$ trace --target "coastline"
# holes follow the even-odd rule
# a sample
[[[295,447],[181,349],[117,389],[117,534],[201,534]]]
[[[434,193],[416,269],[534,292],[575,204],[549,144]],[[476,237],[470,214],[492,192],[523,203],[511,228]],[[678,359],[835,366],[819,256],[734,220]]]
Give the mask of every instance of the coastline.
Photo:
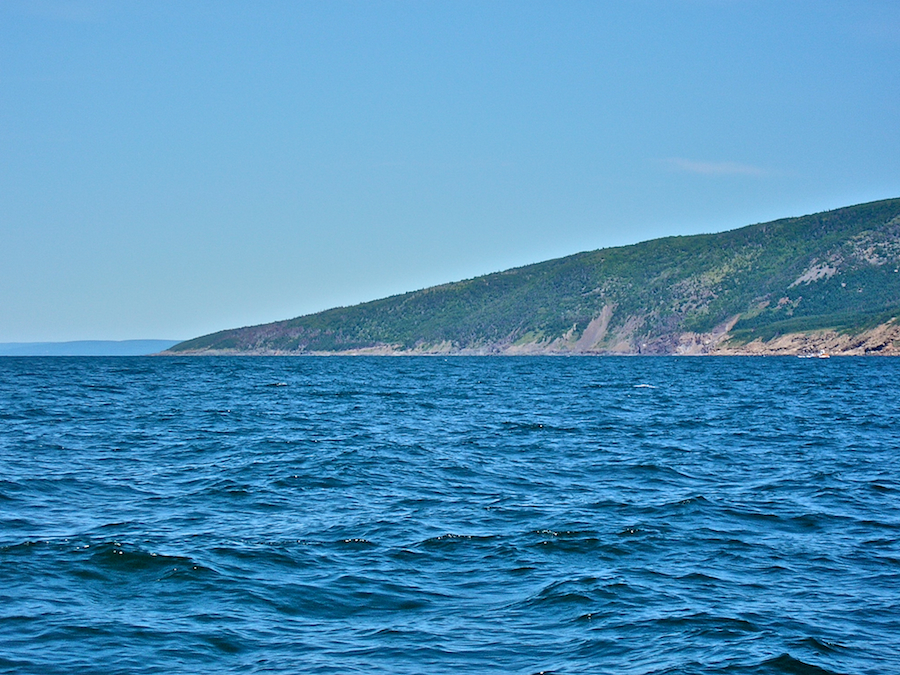
[[[523,344],[491,344],[476,348],[455,349],[448,343],[406,349],[392,345],[378,345],[369,347],[336,351],[242,350],[210,349],[160,352],[157,356],[642,356],[815,356],[822,353],[831,356],[900,356],[900,323],[893,320],[858,334],[848,334],[833,330],[825,330],[781,335],[767,341],[759,339],[735,345],[727,330],[708,334],[684,333],[650,342],[636,345],[621,342],[612,348],[605,349],[595,345],[588,347],[558,340],[547,343],[536,342]]]

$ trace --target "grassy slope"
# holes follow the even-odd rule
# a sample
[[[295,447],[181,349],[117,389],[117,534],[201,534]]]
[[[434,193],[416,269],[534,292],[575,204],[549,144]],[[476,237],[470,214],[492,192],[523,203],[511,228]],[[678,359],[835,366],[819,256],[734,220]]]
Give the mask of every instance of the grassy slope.
[[[431,348],[449,344],[454,349],[472,349],[559,338],[568,332],[573,339],[608,305],[614,309],[606,345],[624,335],[633,343],[657,340],[659,351],[665,351],[666,338],[682,331],[705,332],[735,315],[743,316],[731,334],[737,339],[767,338],[783,332],[835,328],[851,332],[900,313],[900,273],[894,272],[900,262],[900,198],[746,227],[724,233],[659,239],[630,246],[593,251],[366,303],[260,326],[224,331],[181,343],[169,351],[221,350],[336,351],[386,345],[402,349]],[[805,271],[823,265],[831,275],[791,286]]]

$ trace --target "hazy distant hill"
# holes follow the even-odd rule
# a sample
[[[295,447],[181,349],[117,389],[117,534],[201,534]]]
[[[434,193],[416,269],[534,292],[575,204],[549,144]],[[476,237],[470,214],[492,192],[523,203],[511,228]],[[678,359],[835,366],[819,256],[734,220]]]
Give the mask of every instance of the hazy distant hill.
[[[20,343],[0,343],[0,356],[128,356],[153,354],[163,351],[176,344],[176,340],[126,340],[124,341],[80,341],[58,342]]]
[[[796,218],[789,218],[716,234],[668,237],[624,247],[596,250],[348,307],[258,326],[223,331],[177,344],[170,353],[656,353],[795,353],[820,348],[845,353],[900,353],[900,333],[894,320],[900,313],[900,199],[892,199]]]

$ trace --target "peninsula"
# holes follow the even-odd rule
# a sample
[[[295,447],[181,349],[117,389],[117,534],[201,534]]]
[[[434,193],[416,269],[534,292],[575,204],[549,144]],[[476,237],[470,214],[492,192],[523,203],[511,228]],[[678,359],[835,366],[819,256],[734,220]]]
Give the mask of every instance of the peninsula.
[[[900,354],[900,199],[888,199],[806,216],[752,225],[722,233],[661,238],[629,246],[591,251],[364,303],[267,324],[221,331],[174,345],[164,354],[780,354]]]

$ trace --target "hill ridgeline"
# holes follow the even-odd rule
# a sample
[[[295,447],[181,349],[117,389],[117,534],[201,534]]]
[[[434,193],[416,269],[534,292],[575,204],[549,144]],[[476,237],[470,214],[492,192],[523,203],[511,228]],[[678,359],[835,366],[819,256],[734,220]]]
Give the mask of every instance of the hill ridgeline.
[[[834,354],[900,354],[900,198],[750,226],[715,234],[667,237],[624,247],[601,249],[359,304],[263,325],[222,331],[176,344],[164,354],[811,354],[824,351]]]

